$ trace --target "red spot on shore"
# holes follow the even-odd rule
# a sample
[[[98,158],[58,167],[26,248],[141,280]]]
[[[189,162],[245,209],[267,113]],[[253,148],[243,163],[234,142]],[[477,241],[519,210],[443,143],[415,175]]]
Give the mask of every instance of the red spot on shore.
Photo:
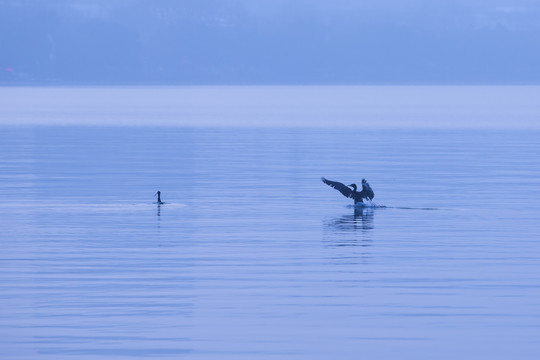
[[[13,68],[9,67],[4,69],[6,70],[4,71],[8,72],[12,72],[15,70]]]

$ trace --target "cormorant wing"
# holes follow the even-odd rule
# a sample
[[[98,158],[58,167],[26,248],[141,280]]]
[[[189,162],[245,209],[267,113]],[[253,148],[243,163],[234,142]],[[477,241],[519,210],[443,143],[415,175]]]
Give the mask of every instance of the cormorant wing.
[[[352,189],[343,184],[339,182],[331,181],[321,176],[321,180],[326,184],[342,193],[345,197],[351,197],[352,191]]]
[[[367,182],[363,184],[363,187],[362,191],[363,197],[367,198],[371,201],[374,197],[374,193],[372,189],[368,183]]]

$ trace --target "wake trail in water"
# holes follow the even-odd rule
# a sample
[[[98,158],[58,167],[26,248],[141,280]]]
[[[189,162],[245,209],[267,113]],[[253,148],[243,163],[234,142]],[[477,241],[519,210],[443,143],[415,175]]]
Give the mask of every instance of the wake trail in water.
[[[412,210],[440,210],[439,208],[425,207],[415,207],[393,206],[388,206],[380,204],[377,204],[373,202],[368,202],[366,203],[357,204],[353,205],[349,205],[346,207],[350,208],[361,209],[375,209],[379,208],[386,209],[391,209]]]
[[[9,204],[3,204],[3,207],[13,210],[22,209],[32,209],[38,211],[66,212],[91,213],[115,213],[122,212],[126,213],[144,211],[149,209],[153,209],[156,205],[161,206],[165,206],[169,209],[176,209],[188,207],[188,204],[166,202],[166,203],[157,204],[157,202],[151,203],[141,203],[124,202],[120,201],[116,202],[100,203],[87,203],[83,202],[79,203],[75,203],[52,201],[19,201]]]

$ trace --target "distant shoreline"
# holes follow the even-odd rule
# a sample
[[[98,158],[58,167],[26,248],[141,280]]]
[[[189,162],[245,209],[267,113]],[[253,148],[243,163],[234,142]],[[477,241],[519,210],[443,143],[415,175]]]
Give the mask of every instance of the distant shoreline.
[[[459,82],[449,83],[427,82],[412,82],[408,83],[392,82],[376,82],[354,83],[319,83],[315,82],[311,83],[219,83],[203,82],[189,83],[145,82],[62,82],[64,81],[52,82],[31,81],[23,82],[12,82],[0,81],[0,87],[153,87],[157,86],[170,87],[203,87],[207,86],[224,87],[303,87],[307,86],[328,87],[354,87],[377,86],[405,87],[406,86],[437,86],[437,87],[450,86],[540,86],[539,82],[514,82],[502,83],[496,82],[492,83],[486,82]]]

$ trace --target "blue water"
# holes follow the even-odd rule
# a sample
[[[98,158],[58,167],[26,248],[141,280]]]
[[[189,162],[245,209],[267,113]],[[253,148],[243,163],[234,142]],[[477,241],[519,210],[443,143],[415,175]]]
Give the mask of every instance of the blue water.
[[[179,127],[1,126],[0,131],[0,346],[0,359],[120,359],[143,358],[176,359],[356,359],[361,358],[538,359],[540,351],[540,130],[484,130],[319,128]],[[366,178],[375,192],[374,206],[354,211],[351,200],[319,181],[321,176],[348,184]],[[159,189],[166,204],[158,206],[154,195]]]

